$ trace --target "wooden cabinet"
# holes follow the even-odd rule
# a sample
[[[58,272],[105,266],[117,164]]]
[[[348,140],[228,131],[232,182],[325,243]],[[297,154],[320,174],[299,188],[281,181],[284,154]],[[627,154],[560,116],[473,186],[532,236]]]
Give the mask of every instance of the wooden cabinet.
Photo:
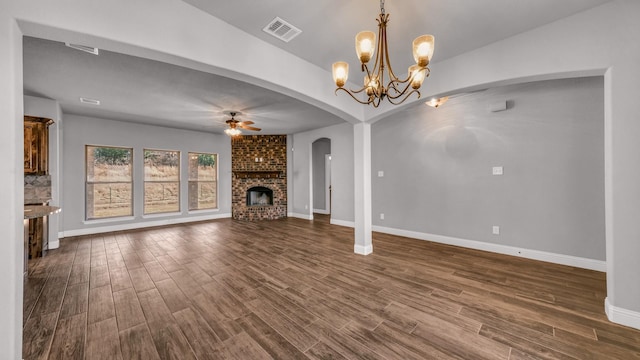
[[[47,230],[46,228],[47,224],[46,217],[41,217],[37,218],[33,218],[28,220],[29,223],[28,228],[29,240],[28,258],[31,259],[44,256],[48,247],[48,236],[45,235]]]
[[[31,175],[43,175],[48,173],[48,126],[54,122],[51,119],[26,116],[24,118],[24,173]]]

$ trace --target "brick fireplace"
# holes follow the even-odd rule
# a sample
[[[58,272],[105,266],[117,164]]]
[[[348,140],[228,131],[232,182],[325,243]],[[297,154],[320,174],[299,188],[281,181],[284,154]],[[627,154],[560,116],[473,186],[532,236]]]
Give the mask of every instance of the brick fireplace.
[[[240,136],[232,138],[232,215],[234,219],[251,221],[258,220],[271,220],[286,217],[287,211],[286,142],[286,135],[253,135],[249,136]]]

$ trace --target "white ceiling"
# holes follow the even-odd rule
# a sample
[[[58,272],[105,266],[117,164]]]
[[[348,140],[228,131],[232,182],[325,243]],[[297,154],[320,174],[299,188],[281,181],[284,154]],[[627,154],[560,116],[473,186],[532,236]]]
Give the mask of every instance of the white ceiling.
[[[177,128],[220,133],[226,128],[225,120],[230,117],[222,112],[226,110],[238,110],[243,113],[235,119],[254,121],[263,134],[288,134],[339,123],[341,119],[323,110],[288,96],[253,85],[212,74],[147,59],[100,50],[99,57],[67,47],[62,43],[25,36],[23,45],[24,53],[24,94],[58,100],[64,113],[151,124]],[[101,104],[97,106],[80,103],[80,97],[100,100]]]
[[[241,110],[244,114],[238,119],[254,121],[267,134],[289,134],[343,122],[339,117],[300,100],[237,80],[147,59],[105,51],[96,56],[65,47],[61,42],[26,37],[24,41],[24,94],[59,100],[64,113],[98,117],[219,133],[224,129],[224,110]],[[387,0],[385,6],[390,18],[388,30],[391,59],[396,73],[403,73],[412,62],[411,41],[420,34],[433,34],[436,39],[434,63],[543,25],[609,1],[599,0]],[[362,30],[375,30],[380,1],[370,0],[276,0],[266,1],[244,0],[182,0],[252,35],[329,71],[332,63],[338,60],[350,61],[351,79],[359,79],[359,67],[353,48],[355,34]],[[287,44],[263,32],[262,28],[277,15],[304,32]],[[81,104],[78,97],[101,99],[101,106]]]

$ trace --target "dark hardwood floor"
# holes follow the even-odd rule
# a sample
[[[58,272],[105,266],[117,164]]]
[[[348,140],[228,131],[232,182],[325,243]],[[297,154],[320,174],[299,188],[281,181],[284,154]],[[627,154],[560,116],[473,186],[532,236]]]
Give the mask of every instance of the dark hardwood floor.
[[[24,312],[24,359],[465,359],[640,359],[640,332],[608,322],[603,312],[606,276],[602,273],[374,233],[374,254],[365,257],[353,254],[353,230],[319,221],[288,219],[265,222],[240,222],[227,219],[199,223],[62,239],[60,248],[31,263],[29,277],[25,283]]]

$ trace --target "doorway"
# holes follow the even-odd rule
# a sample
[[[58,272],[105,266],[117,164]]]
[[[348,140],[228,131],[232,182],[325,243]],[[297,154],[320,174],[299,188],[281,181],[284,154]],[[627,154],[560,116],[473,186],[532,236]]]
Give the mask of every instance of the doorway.
[[[312,143],[312,199],[314,218],[318,215],[330,215],[331,211],[331,139],[326,138],[320,138]]]

